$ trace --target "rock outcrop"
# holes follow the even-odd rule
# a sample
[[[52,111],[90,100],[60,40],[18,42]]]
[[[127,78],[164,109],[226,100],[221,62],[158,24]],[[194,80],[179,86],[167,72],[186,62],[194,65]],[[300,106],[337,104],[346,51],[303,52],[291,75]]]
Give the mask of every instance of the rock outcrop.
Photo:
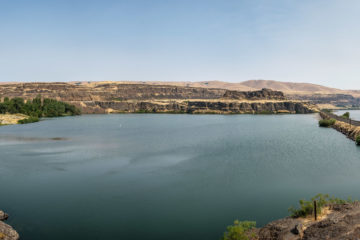
[[[360,98],[352,96],[353,95],[347,94],[308,94],[306,95],[288,95],[289,98],[292,99],[302,100],[310,102],[314,104],[321,104],[319,105],[326,104],[333,105],[334,107],[343,108],[359,107],[360,105]]]
[[[7,220],[8,216],[7,214],[0,210],[0,239],[3,240],[17,240],[19,239],[19,235],[12,227],[2,221]]]
[[[166,85],[133,84],[125,83],[109,82],[111,83],[91,83],[87,84],[79,83],[32,83],[0,84],[0,98],[9,97],[21,97],[27,99],[32,99],[39,95],[45,98],[51,98],[70,103],[82,109],[82,113],[138,112],[164,112],[187,113],[294,113],[309,113],[317,111],[315,106],[302,101],[287,100],[282,92],[266,89],[250,92],[230,91],[222,89],[186,87]]]
[[[277,91],[272,91],[274,90],[263,88],[265,89],[263,89],[259,91],[249,91],[245,92],[237,91],[233,91],[227,90],[224,95],[223,98],[235,99],[239,99],[258,100],[286,100],[285,96],[283,92]]]
[[[310,218],[285,218],[270,223],[258,230],[258,239],[261,240],[336,240],[355,240],[360,239],[360,202],[356,202],[351,204],[336,204],[329,206],[328,212],[317,221]]]

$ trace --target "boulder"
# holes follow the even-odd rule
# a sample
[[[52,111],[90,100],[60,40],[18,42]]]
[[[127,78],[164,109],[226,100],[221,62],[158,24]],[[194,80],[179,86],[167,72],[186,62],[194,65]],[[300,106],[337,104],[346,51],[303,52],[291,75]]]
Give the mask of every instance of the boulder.
[[[18,240],[19,238],[19,234],[9,225],[3,222],[4,219],[5,221],[8,217],[8,214],[7,214],[0,210],[0,240]]]

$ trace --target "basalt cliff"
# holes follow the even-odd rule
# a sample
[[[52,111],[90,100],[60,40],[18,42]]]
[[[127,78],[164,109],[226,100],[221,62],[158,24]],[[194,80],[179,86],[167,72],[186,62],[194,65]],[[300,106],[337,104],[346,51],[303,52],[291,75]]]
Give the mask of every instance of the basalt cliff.
[[[120,113],[145,112],[178,113],[219,113],[223,114],[240,113],[310,113],[318,111],[314,104],[299,100],[290,100],[284,96],[283,92],[266,89],[254,91],[237,91],[215,88],[192,87],[168,85],[114,82],[74,83],[64,83],[22,83],[0,84],[0,98],[9,97],[21,97],[27,99],[32,99],[39,95],[44,98],[51,98],[70,103],[82,109],[82,113]]]

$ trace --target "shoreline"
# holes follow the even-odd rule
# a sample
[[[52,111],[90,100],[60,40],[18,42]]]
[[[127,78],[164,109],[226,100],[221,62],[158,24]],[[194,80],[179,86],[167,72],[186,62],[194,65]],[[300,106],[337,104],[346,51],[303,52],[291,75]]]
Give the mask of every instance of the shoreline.
[[[5,240],[17,240],[20,238],[19,235],[15,229],[14,229],[9,225],[4,222],[5,221],[8,219],[9,215],[4,212],[0,210],[0,239]]]

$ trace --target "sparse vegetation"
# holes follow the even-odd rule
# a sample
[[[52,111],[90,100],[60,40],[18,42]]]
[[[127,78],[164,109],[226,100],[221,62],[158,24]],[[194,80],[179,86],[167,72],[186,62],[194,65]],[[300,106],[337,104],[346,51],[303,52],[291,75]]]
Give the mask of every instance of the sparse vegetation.
[[[348,112],[345,113],[341,116],[345,119],[349,119],[350,117],[350,113]]]
[[[256,222],[250,221],[241,221],[235,220],[233,225],[231,225],[227,227],[227,231],[225,232],[223,237],[222,240],[250,240],[255,238],[255,234],[250,232],[252,231],[251,230],[256,227]]]
[[[265,110],[258,112],[255,114],[260,114],[265,115],[270,114],[274,114],[274,112]]]
[[[332,118],[330,119],[323,119],[319,121],[319,126],[322,127],[329,127],[335,124],[336,120]]]
[[[334,111],[330,109],[322,109],[322,111],[328,113],[332,113]]]
[[[320,215],[324,207],[330,204],[340,204],[351,203],[353,202],[350,197],[346,200],[338,198],[331,197],[327,194],[319,194],[309,200],[300,200],[299,203],[299,208],[290,207],[288,210],[289,210],[291,217],[296,217],[294,218],[301,217],[306,217],[306,216],[314,214],[314,201],[318,202],[317,203],[317,213]]]

